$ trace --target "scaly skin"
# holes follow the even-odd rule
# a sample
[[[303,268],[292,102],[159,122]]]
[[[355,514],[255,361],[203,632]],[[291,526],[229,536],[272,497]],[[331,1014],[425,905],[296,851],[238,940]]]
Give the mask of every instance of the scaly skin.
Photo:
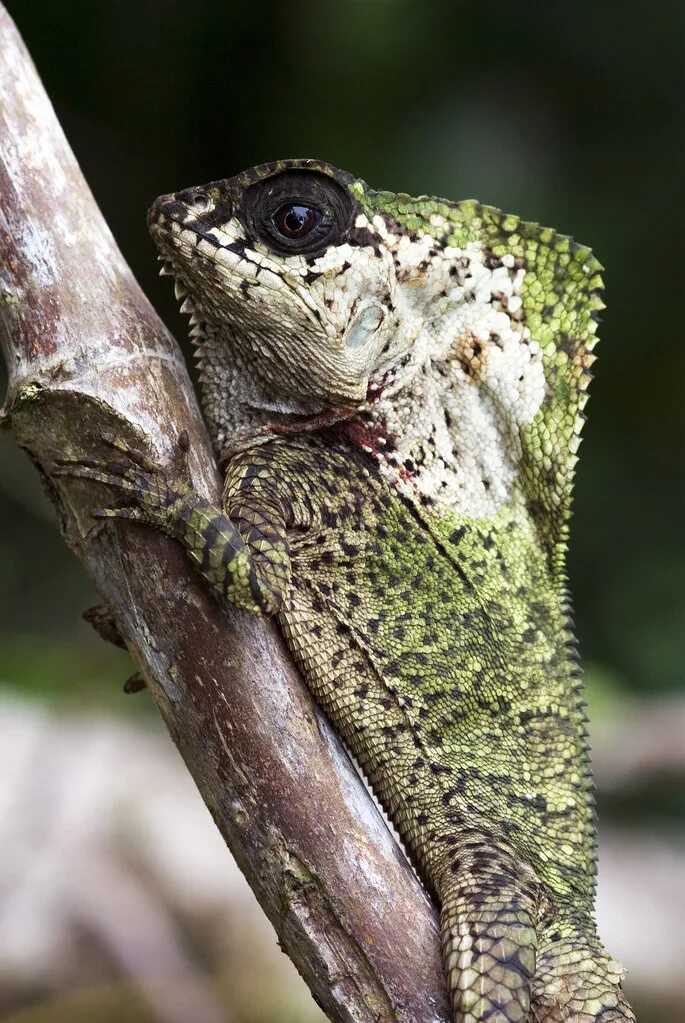
[[[274,615],[311,690],[359,761],[408,848],[415,867],[441,906],[445,963],[456,1023],[592,1023],[634,1020],[621,989],[622,968],[603,950],[594,924],[595,838],[591,781],[564,569],[571,489],[601,289],[599,265],[589,252],[562,236],[481,205],[371,192],[363,182],[316,161],[287,161],[158,199],[150,213],[150,228],[189,314],[200,357],[205,412],[226,474],[223,508],[207,506],[194,494],[183,463],[168,468],[120,444],[116,461],[67,463],[63,471],[118,488],[129,500],[100,514],[146,522],[178,538],[214,593],[250,611]]]

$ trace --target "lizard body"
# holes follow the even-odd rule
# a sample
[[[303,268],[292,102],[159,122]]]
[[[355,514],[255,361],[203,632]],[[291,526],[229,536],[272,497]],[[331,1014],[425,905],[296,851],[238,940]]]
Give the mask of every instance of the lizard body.
[[[590,252],[562,236],[481,205],[382,193],[324,163],[308,160],[264,165],[231,179],[159,198],[150,212],[150,228],[188,313],[199,354],[204,410],[226,476],[222,508],[202,504],[182,471],[161,468],[145,455],[132,454],[126,465],[83,463],[64,470],[121,488],[132,500],[102,514],[152,523],[179,539],[214,593],[252,612],[274,615],[310,688],[359,762],[407,846],[416,869],[441,906],[445,965],[457,1023],[592,1023],[633,1020],[621,988],[622,968],[603,950],[594,925],[595,839],[591,777],[564,565],[572,481],[601,297],[600,267]]]

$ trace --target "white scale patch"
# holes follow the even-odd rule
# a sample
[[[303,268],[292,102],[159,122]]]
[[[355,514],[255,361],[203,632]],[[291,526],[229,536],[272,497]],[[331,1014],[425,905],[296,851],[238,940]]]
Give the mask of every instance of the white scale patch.
[[[526,270],[514,268],[513,256],[505,256],[501,266],[486,267],[482,247],[474,243],[464,249],[442,248],[436,257],[429,254],[436,242],[424,237],[415,242],[402,235],[396,248],[400,280],[405,270],[405,287],[399,289],[421,327],[406,368],[397,370],[392,384],[375,410],[397,445],[392,458],[406,469],[403,485],[409,494],[416,489],[463,517],[491,517],[508,501],[518,471],[521,429],[532,421],[544,400],[545,384],[541,348],[516,316],[522,305],[520,293]],[[456,264],[460,272],[450,276],[450,267]]]

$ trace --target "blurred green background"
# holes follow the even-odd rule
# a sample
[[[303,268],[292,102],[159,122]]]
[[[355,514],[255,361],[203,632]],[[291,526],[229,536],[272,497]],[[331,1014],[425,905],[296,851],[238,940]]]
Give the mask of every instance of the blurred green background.
[[[379,188],[481,200],[572,234],[592,247],[606,267],[607,306],[578,474],[570,565],[580,639],[599,742],[606,730],[607,767],[599,779],[602,822],[614,835],[651,837],[677,853],[674,869],[681,880],[685,799],[677,723],[685,696],[685,489],[683,484],[685,343],[680,303],[683,290],[683,124],[685,8],[681,0],[616,4],[577,0],[573,3],[421,2],[417,1],[248,3],[171,0],[69,0],[10,0],[6,5],[22,32],[77,157],[126,257],[153,302],[182,342],[186,331],[166,280],[160,280],[145,222],[146,207],[157,194],[233,174],[251,164],[283,156],[318,156],[352,171]],[[62,542],[31,467],[6,436],[0,436],[0,682],[7,691],[60,713],[149,715],[148,728],[157,728],[146,697],[123,698],[119,685],[130,669],[126,657],[92,637],[78,613],[97,599],[85,575]],[[633,989],[645,1023],[672,1018],[671,993],[648,979]],[[625,767],[627,734],[652,743],[635,770]],[[239,1010],[228,1018],[251,1023],[275,1017]],[[643,883],[648,886],[654,869],[645,860]]]

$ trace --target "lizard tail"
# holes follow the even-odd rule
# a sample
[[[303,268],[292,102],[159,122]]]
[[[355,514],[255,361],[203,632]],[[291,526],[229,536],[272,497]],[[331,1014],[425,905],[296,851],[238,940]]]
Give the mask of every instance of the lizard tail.
[[[454,861],[441,891],[441,917],[443,953],[453,1007],[454,1023],[525,1023],[529,1018],[531,1003],[531,988],[536,966],[537,938],[535,922],[538,885],[533,877],[522,875],[509,856],[491,848]]]

